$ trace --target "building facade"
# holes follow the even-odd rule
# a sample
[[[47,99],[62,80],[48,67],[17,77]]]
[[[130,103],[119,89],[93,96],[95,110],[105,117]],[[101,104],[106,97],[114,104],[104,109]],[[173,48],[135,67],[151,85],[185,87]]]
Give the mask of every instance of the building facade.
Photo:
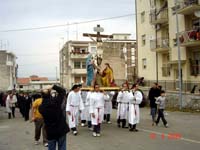
[[[115,81],[117,84],[121,84],[123,82],[127,79],[128,79],[132,81],[135,75],[135,40],[129,40],[130,34],[113,34],[113,39],[109,39],[102,42],[103,57],[102,66],[102,70],[104,69],[104,65],[105,63],[109,63],[113,70],[114,74]],[[88,41],[68,41],[63,47],[60,52],[60,82],[65,88],[70,89],[73,84],[76,83],[81,83],[85,84],[86,82],[86,59],[89,53],[95,53],[97,50],[97,46],[96,42]]]
[[[136,0],[137,26],[137,47],[138,51],[137,55],[138,59],[138,76],[144,77],[146,81],[146,84],[150,86],[152,82],[158,82],[166,88],[164,89],[175,89],[179,88],[178,82],[179,82],[178,62],[182,63],[181,64],[181,69],[182,83],[184,90],[191,90],[192,87],[200,81],[200,40],[199,36],[200,19],[200,4],[199,0]],[[178,58],[178,42],[180,47],[180,59]],[[176,17],[177,13],[178,23]],[[177,41],[177,36],[179,41]]]
[[[16,62],[16,58],[15,54],[12,53],[5,50],[0,50],[0,90],[4,91],[9,90],[11,90],[15,88],[16,87],[17,71],[17,67],[18,69]]]
[[[39,77],[35,75],[31,75],[33,76],[22,78],[18,78],[17,81],[17,85],[18,85],[16,89],[22,91],[31,91],[40,90],[44,88],[45,86],[50,85],[56,84],[60,84],[61,83],[57,80],[58,81],[54,80],[50,80],[46,77]]]

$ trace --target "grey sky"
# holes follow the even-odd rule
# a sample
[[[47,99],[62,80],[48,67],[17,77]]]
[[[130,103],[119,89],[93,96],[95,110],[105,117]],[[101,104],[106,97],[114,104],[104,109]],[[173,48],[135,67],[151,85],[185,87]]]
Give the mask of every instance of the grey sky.
[[[103,32],[106,34],[123,32],[126,33],[131,33],[134,38],[135,36],[135,16],[131,16],[122,18],[96,22],[86,24],[72,25],[74,26],[55,28],[51,29],[27,31],[13,32],[0,32],[0,39],[3,44],[0,48],[7,49],[14,52],[18,57],[17,61],[19,65],[19,77],[35,74],[42,76],[55,77],[56,70],[55,68],[59,66],[59,59],[58,52],[63,43],[66,42],[69,36],[69,40],[75,40],[78,36],[78,40],[87,39],[82,37],[82,33],[87,32],[93,32],[93,27],[97,24],[101,24],[105,31]],[[93,0],[22,0],[0,0],[0,31],[15,29],[54,25],[59,24],[63,24],[105,18],[135,13],[134,8],[135,0],[109,0],[105,1]]]

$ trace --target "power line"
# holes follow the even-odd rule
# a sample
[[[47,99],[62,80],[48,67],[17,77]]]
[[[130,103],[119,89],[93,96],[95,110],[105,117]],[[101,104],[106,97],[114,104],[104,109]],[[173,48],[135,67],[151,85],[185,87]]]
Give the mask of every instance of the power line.
[[[0,32],[11,32],[26,31],[30,31],[34,30],[47,29],[56,28],[68,26],[74,25],[83,24],[94,22],[108,20],[117,19],[126,17],[133,16],[136,14],[132,13],[130,14],[129,14],[118,16],[111,17],[99,19],[87,20],[88,21],[77,22],[65,24],[52,25],[46,26],[36,27],[26,28],[16,29],[4,30],[0,30]]]
[[[83,24],[94,22],[109,20],[123,18],[133,16],[140,14],[144,12],[148,12],[147,13],[152,11],[154,9],[152,9],[148,11],[143,11],[136,13],[132,13],[123,15],[110,17],[98,19],[88,20],[80,22],[76,22],[64,24],[51,25],[47,26],[34,27],[26,28],[12,29],[4,30],[0,30],[0,32],[11,32],[26,31],[38,30],[45,29],[51,29],[56,28],[69,26]],[[173,8],[174,7],[169,7],[162,10]]]

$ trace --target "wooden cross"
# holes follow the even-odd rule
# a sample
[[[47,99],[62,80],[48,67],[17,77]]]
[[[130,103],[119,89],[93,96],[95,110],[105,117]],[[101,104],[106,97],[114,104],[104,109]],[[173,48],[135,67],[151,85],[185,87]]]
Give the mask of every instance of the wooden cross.
[[[88,37],[96,37],[96,42],[102,42],[102,39],[100,38],[113,38],[113,36],[111,35],[104,35],[99,33],[104,31],[105,30],[101,27],[99,26],[101,25],[97,25],[97,27],[94,27],[94,31],[98,32],[97,33],[97,34],[83,33],[83,36]]]

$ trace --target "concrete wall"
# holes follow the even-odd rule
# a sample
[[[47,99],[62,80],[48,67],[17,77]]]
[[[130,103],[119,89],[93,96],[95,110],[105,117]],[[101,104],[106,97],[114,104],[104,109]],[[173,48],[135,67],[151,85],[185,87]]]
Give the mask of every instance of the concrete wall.
[[[194,110],[200,110],[200,93],[193,94],[187,93],[182,93],[182,108],[184,108]],[[167,91],[166,94],[166,99],[167,99],[166,103],[166,107],[171,108],[177,108],[177,109],[179,108],[181,103],[180,104],[179,97],[179,93],[177,92],[173,92]],[[148,89],[143,89],[144,94],[148,97],[149,89],[147,90]],[[149,100],[148,101],[149,103]]]

